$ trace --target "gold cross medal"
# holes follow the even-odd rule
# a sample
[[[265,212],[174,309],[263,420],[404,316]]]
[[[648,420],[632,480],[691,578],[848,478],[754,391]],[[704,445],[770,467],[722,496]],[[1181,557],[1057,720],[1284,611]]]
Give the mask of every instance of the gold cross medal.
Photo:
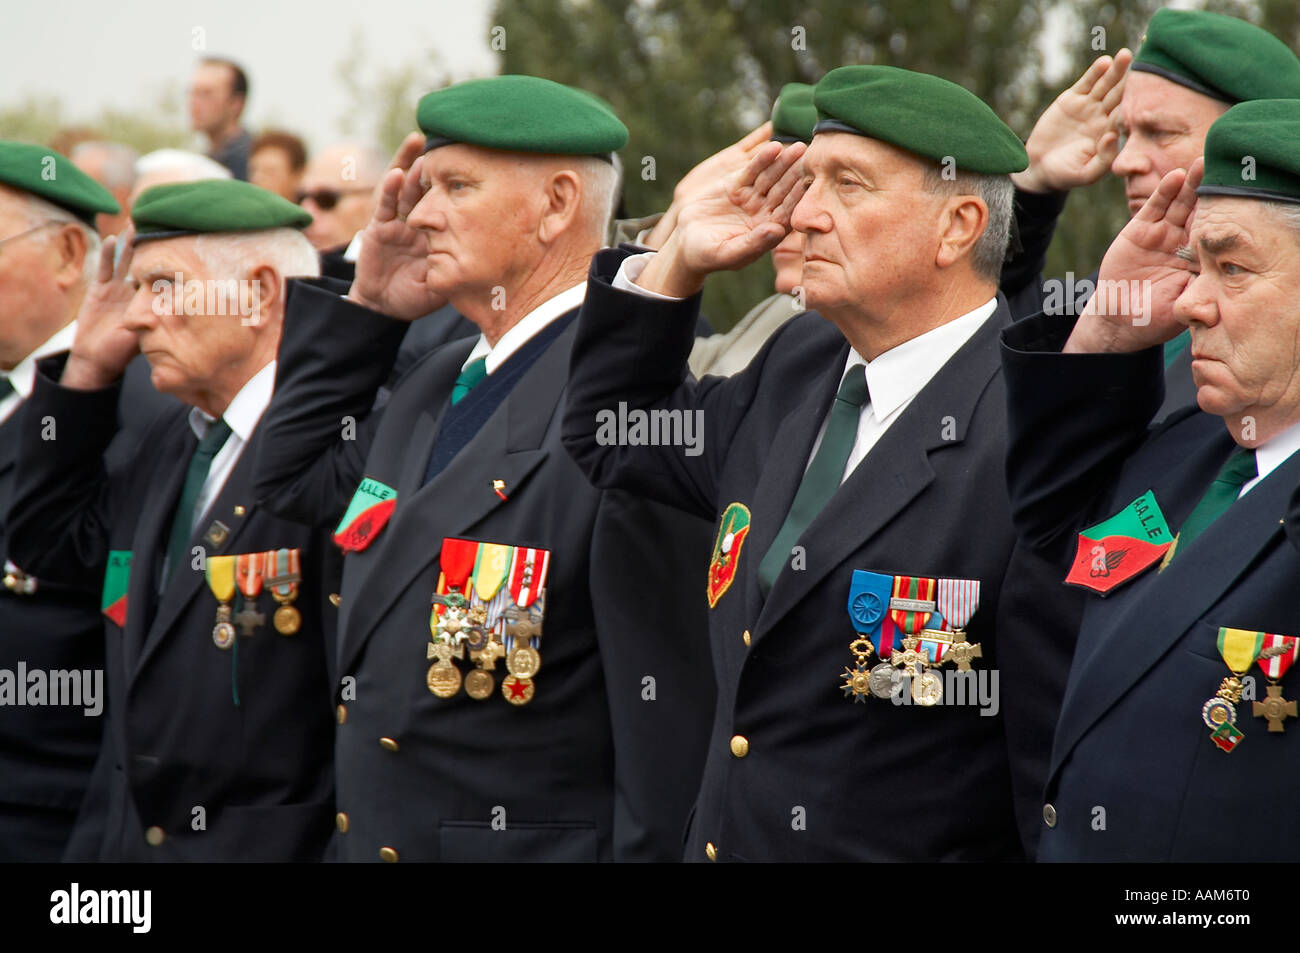
[[[437,659],[426,673],[426,686],[439,698],[451,698],[459,692],[462,682],[460,670],[452,662],[453,658],[464,659],[466,640],[474,627],[469,614],[470,602],[468,585],[481,545],[476,541],[451,538],[444,538],[439,555],[440,569],[438,581],[431,599],[430,628],[432,641],[426,648],[426,659]]]
[[[213,643],[220,649],[227,650],[234,644],[236,633],[231,620],[232,610],[230,604],[234,597],[236,589],[235,557],[230,555],[208,557],[206,561],[205,574],[209,587],[218,603],[216,622],[212,634]]]
[[[1300,638],[1265,633],[1263,637],[1261,650],[1257,662],[1269,681],[1265,700],[1253,702],[1253,716],[1267,719],[1269,733],[1280,733],[1284,731],[1284,720],[1288,717],[1297,717],[1297,701],[1284,699],[1279,681],[1295,660],[1300,650]]]
[[[900,669],[911,679],[911,695],[913,702],[924,707],[936,706],[942,699],[942,678],[930,669],[931,655],[920,647],[922,634],[927,633],[927,625],[936,614],[936,580],[932,578],[896,575],[893,579],[888,615],[898,630],[904,634],[902,641],[903,651],[891,653],[890,663]],[[940,642],[932,636],[928,641],[937,646]]]
[[[251,637],[265,622],[265,614],[256,611],[256,601],[263,588],[263,573],[264,559],[261,553],[243,554],[236,557],[236,569],[238,588],[243,598],[241,610],[234,616],[234,622],[241,629],[243,637]]]
[[[479,544],[472,574],[472,584],[467,589],[470,600],[467,617],[468,626],[465,643],[475,667],[466,674],[464,681],[466,693],[477,702],[490,698],[497,687],[493,673],[497,661],[506,654],[499,637],[501,608],[509,598],[503,587],[513,551],[511,546],[484,542]]]
[[[1210,741],[1224,753],[1231,753],[1244,737],[1244,733],[1236,726],[1237,710],[1235,706],[1241,699],[1243,684],[1241,679],[1258,657],[1263,646],[1264,633],[1232,628],[1221,627],[1218,631],[1217,644],[1220,653],[1232,674],[1223,679],[1217,692],[1202,705],[1201,716],[1203,721],[1211,730]]]

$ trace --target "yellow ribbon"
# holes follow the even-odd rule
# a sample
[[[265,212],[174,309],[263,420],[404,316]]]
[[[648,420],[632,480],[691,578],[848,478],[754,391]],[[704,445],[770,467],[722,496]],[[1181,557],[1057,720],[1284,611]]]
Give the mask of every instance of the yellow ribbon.
[[[231,602],[236,588],[236,556],[232,555],[209,556],[206,561],[206,576],[208,584],[218,602],[223,604]]]

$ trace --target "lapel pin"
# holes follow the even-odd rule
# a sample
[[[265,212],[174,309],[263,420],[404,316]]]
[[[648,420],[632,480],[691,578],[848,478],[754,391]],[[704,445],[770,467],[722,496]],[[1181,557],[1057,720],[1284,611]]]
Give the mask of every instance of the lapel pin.
[[[507,501],[508,498],[504,491],[505,487],[505,481],[498,479],[494,479],[492,482],[492,486],[495,493],[502,501]]]
[[[234,515],[237,517],[243,517],[246,513],[246,508],[242,505],[236,505],[234,508]]]
[[[203,538],[207,542],[212,546],[219,547],[224,543],[229,534],[229,528],[223,523],[219,521],[214,521],[208,529]]]

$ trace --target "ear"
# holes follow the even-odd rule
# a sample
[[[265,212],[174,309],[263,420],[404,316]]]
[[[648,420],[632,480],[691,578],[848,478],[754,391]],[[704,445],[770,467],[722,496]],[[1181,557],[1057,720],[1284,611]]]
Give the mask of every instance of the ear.
[[[988,225],[988,206],[976,195],[957,195],[948,199],[939,220],[939,245],[936,257],[936,265],[940,268],[949,268],[967,256]]]
[[[551,244],[560,236],[570,229],[578,214],[583,196],[582,182],[573,169],[561,169],[549,175],[545,181],[544,205],[538,227],[538,236],[543,244]]]
[[[241,320],[255,327],[278,327],[283,314],[283,295],[281,277],[270,264],[262,264],[251,270],[246,277],[248,291],[241,291]]]
[[[85,261],[88,250],[88,243],[85,233],[80,227],[68,223],[61,227],[52,245],[56,256],[56,282],[62,291],[74,286],[83,280]]]

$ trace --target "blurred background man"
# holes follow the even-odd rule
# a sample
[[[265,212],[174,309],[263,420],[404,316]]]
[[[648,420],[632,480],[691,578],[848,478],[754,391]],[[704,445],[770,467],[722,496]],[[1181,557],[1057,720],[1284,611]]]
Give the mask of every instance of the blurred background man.
[[[313,246],[325,256],[355,261],[357,255],[345,256],[354,238],[366,225],[372,216],[377,198],[375,194],[376,187],[387,166],[388,157],[372,144],[356,142],[340,142],[320,151],[309,161],[301,180],[296,199],[314,218],[306,233]],[[332,274],[327,261],[324,274]]]
[[[91,141],[80,144],[71,152],[70,157],[79,168],[106,189],[121,207],[121,211],[115,214],[100,213],[96,216],[95,227],[100,236],[116,235],[123,231],[129,221],[129,204],[136,177],[135,164],[139,156],[135,150],[121,143],[100,141]]]
[[[204,134],[209,143],[208,154],[230,170],[235,179],[247,180],[247,165],[252,142],[250,134],[243,128],[240,121],[245,108],[249,89],[248,80],[242,68],[230,60],[212,57],[202,60],[192,76],[188,94],[188,105],[192,130]]]

